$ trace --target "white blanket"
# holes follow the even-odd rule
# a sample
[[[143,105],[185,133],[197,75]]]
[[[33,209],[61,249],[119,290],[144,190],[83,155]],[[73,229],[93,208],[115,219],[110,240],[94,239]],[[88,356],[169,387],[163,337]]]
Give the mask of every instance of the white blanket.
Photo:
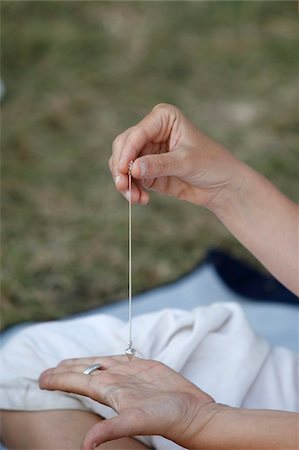
[[[197,308],[192,311],[172,310],[168,309],[133,318],[133,341],[140,357],[155,359],[163,362],[183,375],[209,394],[218,402],[238,407],[278,409],[292,411],[299,411],[297,394],[299,359],[295,353],[281,347],[273,348],[263,339],[254,334],[247,321],[240,306],[234,303],[223,303]],[[111,409],[83,396],[39,390],[38,377],[44,369],[54,366],[61,360],[66,358],[107,355],[123,353],[128,341],[128,324],[112,316],[100,314],[76,319],[44,323],[31,326],[20,332],[9,341],[1,351],[0,368],[0,408],[14,410],[76,409],[89,410],[107,418],[115,414]],[[180,447],[160,437],[154,436],[142,440],[157,449],[172,449]]]

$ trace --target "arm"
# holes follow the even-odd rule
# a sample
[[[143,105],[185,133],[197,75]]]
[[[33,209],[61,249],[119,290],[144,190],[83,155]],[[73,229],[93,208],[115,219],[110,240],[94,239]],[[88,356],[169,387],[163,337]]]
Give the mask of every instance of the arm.
[[[161,104],[157,106],[137,125],[127,130],[116,138],[113,144],[113,152],[109,162],[117,189],[125,196],[128,188],[127,170],[130,160],[134,161],[132,173],[135,180],[132,193],[132,202],[146,204],[149,199],[148,190],[153,190],[206,207],[212,211],[244,246],[276,277],[293,292],[299,293],[299,213],[298,206],[288,199],[260,174],[236,159],[223,147],[202,133],[189,122],[175,106]]]
[[[191,450],[209,449],[226,450],[254,450],[258,449],[277,450],[286,450],[297,449],[299,444],[299,415],[294,413],[270,410],[259,410],[239,409],[221,405],[216,405],[215,412],[210,421],[200,434],[194,431],[194,437],[187,448]]]
[[[219,196],[215,198],[210,208],[226,227],[273,275],[293,292],[299,294],[299,207],[279,191],[264,177],[246,165],[240,163],[239,168],[240,183],[228,190],[223,190]]]
[[[276,450],[289,450],[298,448],[299,440],[299,414],[279,411],[238,409],[215,403],[212,398],[182,376],[160,362],[136,358],[129,363],[125,355],[112,357],[85,358],[62,361],[56,368],[46,370],[41,376],[39,382],[42,389],[59,390],[84,395],[113,408],[119,414],[111,419],[103,420],[91,428],[84,439],[82,450],[91,450],[96,446],[108,441],[128,436],[149,435],[160,435],[190,450],[255,450],[259,449]],[[83,375],[84,368],[92,364],[101,364],[102,368],[91,375]]]

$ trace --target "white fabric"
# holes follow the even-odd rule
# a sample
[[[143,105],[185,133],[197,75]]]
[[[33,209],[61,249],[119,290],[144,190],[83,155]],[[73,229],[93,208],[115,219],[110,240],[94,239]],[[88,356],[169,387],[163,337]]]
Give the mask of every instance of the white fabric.
[[[207,306],[216,302],[221,303],[233,302],[240,303],[251,326],[255,333],[263,337],[274,346],[284,346],[299,354],[299,305],[284,304],[282,298],[280,303],[260,300],[256,301],[239,295],[225,285],[212,264],[206,263],[174,282],[144,292],[133,297],[133,315],[141,315],[163,309],[176,308],[189,311],[200,306]],[[80,313],[68,318],[74,318],[90,316],[96,314],[105,314],[114,316],[122,320],[127,320],[128,314],[128,299],[123,299],[95,309]],[[32,323],[27,322],[13,326],[6,330],[0,337],[0,349],[15,334]]]
[[[188,311],[169,309],[133,318],[133,342],[141,357],[159,360],[179,372],[209,394],[218,402],[238,407],[269,408],[293,411],[298,411],[297,394],[299,357],[291,351],[283,348],[272,348],[264,339],[255,335],[249,325],[239,305],[234,303],[221,303]],[[23,410],[78,409],[89,410],[106,417],[112,416],[114,411],[92,400],[82,396],[57,392],[41,391],[38,386],[38,377],[43,370],[56,364],[64,358],[95,356],[123,353],[127,345],[128,335],[128,324],[112,316],[98,314],[70,320],[51,322],[31,326],[18,333],[1,349],[0,370],[0,407],[4,409]],[[159,449],[181,448],[160,437],[154,436],[146,439],[146,443]]]

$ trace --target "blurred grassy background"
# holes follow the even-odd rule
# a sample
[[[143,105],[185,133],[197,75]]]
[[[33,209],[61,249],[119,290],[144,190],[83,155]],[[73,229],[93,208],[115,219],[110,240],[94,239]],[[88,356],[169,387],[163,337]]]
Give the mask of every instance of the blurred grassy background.
[[[158,102],[175,103],[204,131],[227,146],[236,155],[264,173],[290,197],[296,200],[298,151],[296,132],[298,92],[298,30],[296,1],[115,2],[87,1],[2,1],[2,76],[6,85],[6,95],[2,102],[2,327],[25,320],[46,320],[93,307],[127,296],[127,203],[115,190],[107,166],[113,138],[140,119]],[[246,258],[252,259],[208,211],[153,194],[148,207],[134,207],[133,230],[133,272],[134,292],[171,280],[192,268],[205,254],[209,247],[222,247]]]

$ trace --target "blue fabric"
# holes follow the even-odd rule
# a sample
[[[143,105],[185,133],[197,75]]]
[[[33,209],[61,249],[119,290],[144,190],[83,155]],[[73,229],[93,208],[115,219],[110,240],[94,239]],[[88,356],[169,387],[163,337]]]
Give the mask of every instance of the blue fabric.
[[[210,262],[214,267],[220,277],[225,284],[236,293],[249,299],[257,301],[266,301],[293,304],[299,306],[298,297],[287,289],[278,281],[274,277],[267,273],[263,273],[240,260],[235,258],[228,254],[220,250],[211,250],[206,258],[206,262]]]
[[[269,275],[260,273],[251,267],[221,251],[212,250],[204,261],[193,270],[176,281],[136,295],[133,299],[133,316],[167,308],[176,308],[190,310],[198,306],[206,306],[216,302],[239,302],[245,311],[249,321],[257,334],[263,336],[275,346],[284,346],[298,352],[299,348],[299,301],[295,296]],[[117,302],[69,317],[70,318],[84,316],[101,312],[105,314],[110,314],[127,321],[128,309],[127,298]],[[29,323],[13,326],[4,332],[1,338],[1,346],[13,335]]]

